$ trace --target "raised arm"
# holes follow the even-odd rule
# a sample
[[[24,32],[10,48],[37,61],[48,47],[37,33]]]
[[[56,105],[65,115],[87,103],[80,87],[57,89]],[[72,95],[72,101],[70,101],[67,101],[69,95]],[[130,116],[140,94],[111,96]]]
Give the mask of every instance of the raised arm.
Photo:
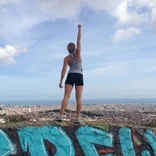
[[[61,72],[61,76],[59,86],[61,88],[63,88],[62,83],[63,80],[66,72],[67,66],[68,64],[66,56],[64,59],[62,71]]]
[[[79,24],[78,26],[78,30],[77,41],[77,49],[76,50],[77,58],[81,59],[81,33],[82,25]]]

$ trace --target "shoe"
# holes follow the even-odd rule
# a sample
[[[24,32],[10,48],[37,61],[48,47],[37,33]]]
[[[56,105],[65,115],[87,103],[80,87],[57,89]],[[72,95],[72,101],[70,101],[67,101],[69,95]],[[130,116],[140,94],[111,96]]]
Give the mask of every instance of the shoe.
[[[70,119],[67,119],[65,115],[60,116],[60,115],[56,117],[55,120],[56,121],[60,122],[65,121],[70,121]]]
[[[80,123],[81,122],[81,118],[79,117],[78,116],[75,120],[76,123]]]
[[[61,115],[57,116],[56,115],[55,121],[61,122],[63,120],[63,116],[59,116]]]

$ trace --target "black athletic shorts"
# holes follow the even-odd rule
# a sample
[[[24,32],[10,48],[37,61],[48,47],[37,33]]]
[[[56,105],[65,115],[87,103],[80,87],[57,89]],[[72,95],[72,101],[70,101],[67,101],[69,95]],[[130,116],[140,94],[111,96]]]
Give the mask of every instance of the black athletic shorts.
[[[68,73],[65,83],[65,84],[69,84],[73,86],[75,83],[75,86],[83,86],[84,84],[83,79],[83,75],[79,73]]]

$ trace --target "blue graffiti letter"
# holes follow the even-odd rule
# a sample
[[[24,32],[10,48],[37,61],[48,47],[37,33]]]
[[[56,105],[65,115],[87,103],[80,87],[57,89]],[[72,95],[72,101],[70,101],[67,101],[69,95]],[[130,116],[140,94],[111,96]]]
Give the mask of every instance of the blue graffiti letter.
[[[23,151],[25,151],[25,153],[28,149],[29,147],[29,151],[32,156],[36,156],[40,155],[44,156],[48,156],[44,143],[44,139],[48,140],[49,141],[55,145],[57,150],[55,154],[55,156],[74,156],[75,152],[73,146],[73,145],[70,139],[67,135],[63,130],[62,128],[54,126],[46,126],[39,128],[35,128],[27,127],[29,128],[18,129],[18,133],[20,141]]]
[[[11,154],[15,154],[16,152],[16,150],[12,142],[9,138],[6,133],[1,130],[0,131],[0,155],[3,156],[9,156]]]
[[[146,138],[151,146],[153,150],[155,155],[156,155],[156,135],[153,134],[151,130],[146,130],[145,134],[144,134]]]
[[[135,150],[134,152],[133,145],[131,135],[131,130],[128,128],[121,128],[119,131],[120,143],[122,152],[124,156],[135,156]]]
[[[108,132],[95,128],[87,126],[82,126],[84,127],[79,128],[76,133],[76,135],[81,146],[86,156],[96,156],[100,155],[98,154],[96,149],[95,148],[94,144],[97,144],[109,147],[112,147],[112,134],[109,134]],[[110,156],[113,154],[107,154]]]
[[[146,150],[145,149],[142,153],[142,156],[151,156],[151,154]]]

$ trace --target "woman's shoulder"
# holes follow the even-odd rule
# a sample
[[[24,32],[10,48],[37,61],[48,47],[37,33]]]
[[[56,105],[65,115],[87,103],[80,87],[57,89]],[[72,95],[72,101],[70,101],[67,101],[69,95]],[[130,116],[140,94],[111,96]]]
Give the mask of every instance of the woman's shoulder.
[[[65,59],[67,59],[71,57],[70,53],[69,55],[65,56]]]
[[[82,61],[82,60],[81,56],[77,55],[77,54],[76,50],[73,54],[74,55],[74,59],[77,61]]]
[[[70,54],[66,56],[63,58],[68,61],[71,60],[71,55]]]

